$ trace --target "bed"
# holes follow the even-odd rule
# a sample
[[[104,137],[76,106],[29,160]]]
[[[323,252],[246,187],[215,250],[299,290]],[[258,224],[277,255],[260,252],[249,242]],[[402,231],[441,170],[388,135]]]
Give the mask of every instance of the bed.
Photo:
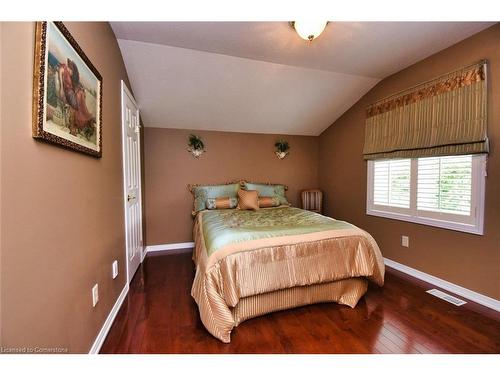
[[[260,209],[255,211],[232,209],[203,210],[196,214],[193,231],[195,246],[193,255],[196,271],[191,293],[197,304],[203,324],[212,335],[225,343],[229,343],[231,331],[245,320],[276,311],[321,302],[334,302],[354,307],[367,290],[368,279],[381,287],[384,282],[384,263],[378,246],[370,234],[351,224],[297,208],[280,206]]]

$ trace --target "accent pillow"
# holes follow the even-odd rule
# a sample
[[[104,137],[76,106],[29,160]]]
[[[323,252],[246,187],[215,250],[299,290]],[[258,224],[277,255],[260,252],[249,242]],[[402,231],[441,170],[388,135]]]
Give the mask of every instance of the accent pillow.
[[[237,207],[238,203],[238,199],[234,197],[222,197],[220,198],[207,198],[206,205],[207,209],[211,210],[212,209],[232,209]]]
[[[243,210],[258,210],[259,208],[258,196],[258,192],[254,190],[239,190],[238,193],[238,208],[242,209]]]
[[[206,202],[208,198],[223,198],[221,197],[237,198],[240,187],[240,183],[232,183],[234,184],[216,185],[199,185],[191,186],[190,189],[194,197],[193,210],[193,215],[202,210],[206,210]]]
[[[258,198],[259,208],[276,207],[280,205],[280,200],[278,196],[262,196]]]
[[[285,193],[285,185],[277,184],[271,185],[273,184],[266,184],[250,183],[246,182],[245,185],[246,190],[257,190],[259,196],[263,197],[274,196],[278,196],[281,205],[291,205],[286,198]]]

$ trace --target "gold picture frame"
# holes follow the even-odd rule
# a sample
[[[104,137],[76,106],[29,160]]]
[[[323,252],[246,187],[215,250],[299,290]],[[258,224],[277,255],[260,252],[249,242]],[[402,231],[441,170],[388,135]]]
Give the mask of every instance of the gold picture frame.
[[[102,77],[62,22],[36,22],[35,41],[33,100],[33,125],[32,134],[34,138],[49,142],[77,151],[91,155],[98,158],[102,156]]]

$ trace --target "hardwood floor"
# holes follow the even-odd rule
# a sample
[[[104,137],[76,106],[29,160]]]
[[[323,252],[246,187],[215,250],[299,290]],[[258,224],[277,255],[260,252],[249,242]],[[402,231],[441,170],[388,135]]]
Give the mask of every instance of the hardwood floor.
[[[196,304],[189,294],[194,274],[191,251],[183,250],[149,254],[132,281],[129,292],[101,349],[101,353],[500,353],[500,314],[471,302],[461,307],[457,307],[426,293],[432,286],[391,269],[386,269],[386,285],[382,288],[372,286],[354,309],[332,303],[319,304],[278,312],[246,321],[233,330],[231,344],[225,344],[214,338],[206,331],[199,318]]]

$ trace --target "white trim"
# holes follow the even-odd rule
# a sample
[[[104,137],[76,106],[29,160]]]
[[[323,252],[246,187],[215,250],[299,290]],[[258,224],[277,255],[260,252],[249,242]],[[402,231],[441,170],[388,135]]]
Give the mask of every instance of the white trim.
[[[494,310],[500,312],[500,301],[465,288],[447,281],[423,272],[384,257],[384,262],[387,266],[434,285],[440,288],[448,291],[474,302]]]
[[[131,92],[128,88],[126,84],[122,79],[121,82],[121,87],[124,92],[125,90],[125,92],[134,105],[135,107],[139,109],[139,106]]]
[[[115,303],[97,336],[90,350],[89,349],[89,354],[98,354],[102,346],[121,306],[127,295],[129,289],[129,285],[130,284],[126,283],[122,291],[118,297]]]
[[[127,94],[128,90],[123,80],[121,80],[120,87],[120,109],[121,145],[122,167],[122,180],[123,192],[124,198],[127,194],[126,181],[125,173],[126,167],[125,153],[124,136],[124,119],[123,115],[124,111],[124,95]],[[126,198],[123,201],[123,215],[124,224],[125,252],[125,264],[126,284],[129,285],[130,281],[128,276],[129,272],[128,246],[127,225],[127,215]]]
[[[479,224],[479,226],[471,225],[449,221],[441,220],[425,217],[419,217],[402,214],[386,211],[382,211],[374,209],[367,209],[366,213],[367,215],[380,217],[403,221],[419,224],[458,231],[468,233],[479,235],[484,235],[482,224]]]
[[[177,243],[165,244],[146,246],[144,253],[145,255],[150,252],[162,251],[171,250],[183,249],[194,248],[194,242],[186,242],[182,243]]]
[[[123,80],[121,80],[121,93],[120,91],[121,99],[121,124],[122,158],[122,169],[123,191],[124,222],[125,238],[126,243],[125,250],[125,263],[127,284],[130,284],[131,280],[129,276],[129,264],[128,251],[127,220],[127,190],[125,174],[126,172],[126,157],[125,136],[124,119],[123,117],[125,101],[125,95],[133,103],[137,110],[137,118],[140,118],[139,107],[132,94]],[[140,193],[138,195],[140,210],[140,244],[141,242],[140,251],[140,262],[144,261],[145,254],[145,250],[143,242],[143,220],[142,185],[142,179],[139,179],[139,189]],[[139,148],[139,155],[141,155],[140,147],[141,143],[140,140],[140,132],[138,136],[139,138],[138,142]],[[138,167],[141,168],[140,162]]]

